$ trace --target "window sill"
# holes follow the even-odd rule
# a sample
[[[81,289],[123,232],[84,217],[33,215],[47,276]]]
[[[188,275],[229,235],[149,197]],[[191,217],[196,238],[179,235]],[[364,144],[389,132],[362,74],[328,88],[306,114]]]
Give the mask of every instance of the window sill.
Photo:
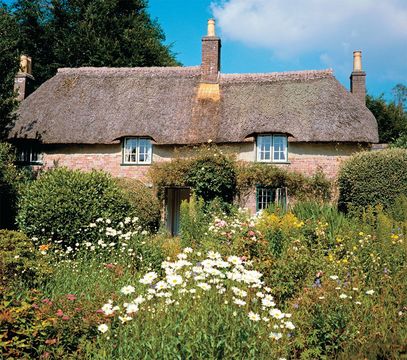
[[[153,164],[151,163],[139,163],[141,164],[135,163],[121,163],[120,166],[126,166],[124,167],[131,166],[129,167],[134,166],[150,166]]]
[[[266,161],[268,162],[264,161],[256,161],[256,163],[262,164],[277,165],[281,164],[282,165],[289,165],[292,163],[288,161],[284,162],[280,162]]]
[[[42,166],[43,164],[43,162],[27,162],[17,161],[14,163],[18,166]]]

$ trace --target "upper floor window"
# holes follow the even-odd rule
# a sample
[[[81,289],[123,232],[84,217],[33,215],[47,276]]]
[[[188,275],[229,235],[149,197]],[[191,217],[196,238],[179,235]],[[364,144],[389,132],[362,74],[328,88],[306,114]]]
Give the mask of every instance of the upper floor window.
[[[42,154],[39,147],[39,144],[29,143],[27,144],[17,146],[16,158],[17,162],[18,163],[26,165],[33,164],[42,164]]]
[[[123,147],[123,164],[151,164],[152,160],[152,147],[151,140],[147,138],[130,137],[124,138]]]
[[[287,162],[287,135],[259,135],[257,138],[257,161],[264,162]]]

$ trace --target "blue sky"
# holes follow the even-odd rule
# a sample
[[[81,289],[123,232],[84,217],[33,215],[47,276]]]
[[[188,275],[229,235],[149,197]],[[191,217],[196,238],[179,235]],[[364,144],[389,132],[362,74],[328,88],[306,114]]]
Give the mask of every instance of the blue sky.
[[[173,44],[172,50],[177,54],[177,58],[186,66],[199,64],[201,55],[201,38],[206,32],[207,19],[213,17],[217,20],[217,33],[222,39],[222,72],[230,73],[253,72],[266,72],[332,68],[337,78],[345,87],[349,89],[349,76],[352,70],[352,50],[363,50],[363,67],[367,74],[367,91],[376,96],[384,93],[387,100],[392,98],[391,90],[398,82],[407,85],[407,0],[149,0],[149,10],[152,17],[158,20],[166,35],[168,44]]]
[[[149,0],[151,16],[159,21],[167,37],[167,43],[173,43],[173,50],[184,65],[196,65],[200,63],[200,38],[206,33],[206,20],[213,16],[217,22],[217,33],[222,39],[222,71],[228,73],[251,72],[266,72],[332,68],[337,78],[345,87],[349,89],[349,76],[352,70],[352,50],[363,50],[363,67],[367,74],[367,88],[369,93],[377,96],[384,92],[387,99],[392,98],[391,90],[398,82],[407,85],[407,0],[221,0]]]

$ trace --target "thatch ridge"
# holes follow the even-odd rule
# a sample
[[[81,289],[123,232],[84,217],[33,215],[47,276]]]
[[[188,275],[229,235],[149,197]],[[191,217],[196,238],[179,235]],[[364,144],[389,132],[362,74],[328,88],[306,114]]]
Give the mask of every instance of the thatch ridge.
[[[366,106],[350,93],[335,79],[331,70],[321,70],[260,74],[219,74],[219,97],[198,96],[201,87],[200,67],[195,67],[137,68],[96,68],[60,69],[57,74],[20,104],[19,117],[11,133],[10,138],[38,139],[45,143],[84,144],[110,144],[125,136],[150,136],[159,144],[197,144],[211,140],[218,143],[241,142],[253,134],[277,132],[289,134],[295,141],[314,142],[350,142],[373,143],[378,142],[377,122]]]
[[[296,71],[282,72],[260,73],[228,74],[221,74],[220,81],[222,83],[255,82],[263,82],[286,81],[306,81],[331,77],[333,77],[333,69],[326,69],[324,70],[316,70]]]
[[[175,66],[173,67],[136,67],[128,68],[120,67],[116,68],[104,67],[90,67],[68,68],[58,68],[57,75],[74,76],[109,77],[142,76],[152,77],[156,76],[161,77],[184,76],[200,76],[200,66],[195,66],[185,67]]]

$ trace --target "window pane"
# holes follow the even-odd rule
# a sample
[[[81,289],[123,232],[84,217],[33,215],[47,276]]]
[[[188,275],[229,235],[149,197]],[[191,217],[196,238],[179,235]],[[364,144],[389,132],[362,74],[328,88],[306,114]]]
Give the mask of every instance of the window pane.
[[[276,161],[286,161],[287,157],[287,140],[286,136],[276,135],[273,138],[273,160]]]
[[[151,141],[148,139],[140,139],[139,142],[139,162],[142,163],[150,163],[151,161]]]
[[[261,161],[271,161],[272,141],[272,137],[270,136],[258,136],[258,160]]]
[[[136,163],[137,161],[137,139],[127,138],[129,139],[125,139],[124,157],[124,161],[128,163]]]
[[[272,189],[268,188],[258,188],[257,191],[257,206],[258,210],[262,210],[268,208],[272,202],[273,200],[272,193]]]

